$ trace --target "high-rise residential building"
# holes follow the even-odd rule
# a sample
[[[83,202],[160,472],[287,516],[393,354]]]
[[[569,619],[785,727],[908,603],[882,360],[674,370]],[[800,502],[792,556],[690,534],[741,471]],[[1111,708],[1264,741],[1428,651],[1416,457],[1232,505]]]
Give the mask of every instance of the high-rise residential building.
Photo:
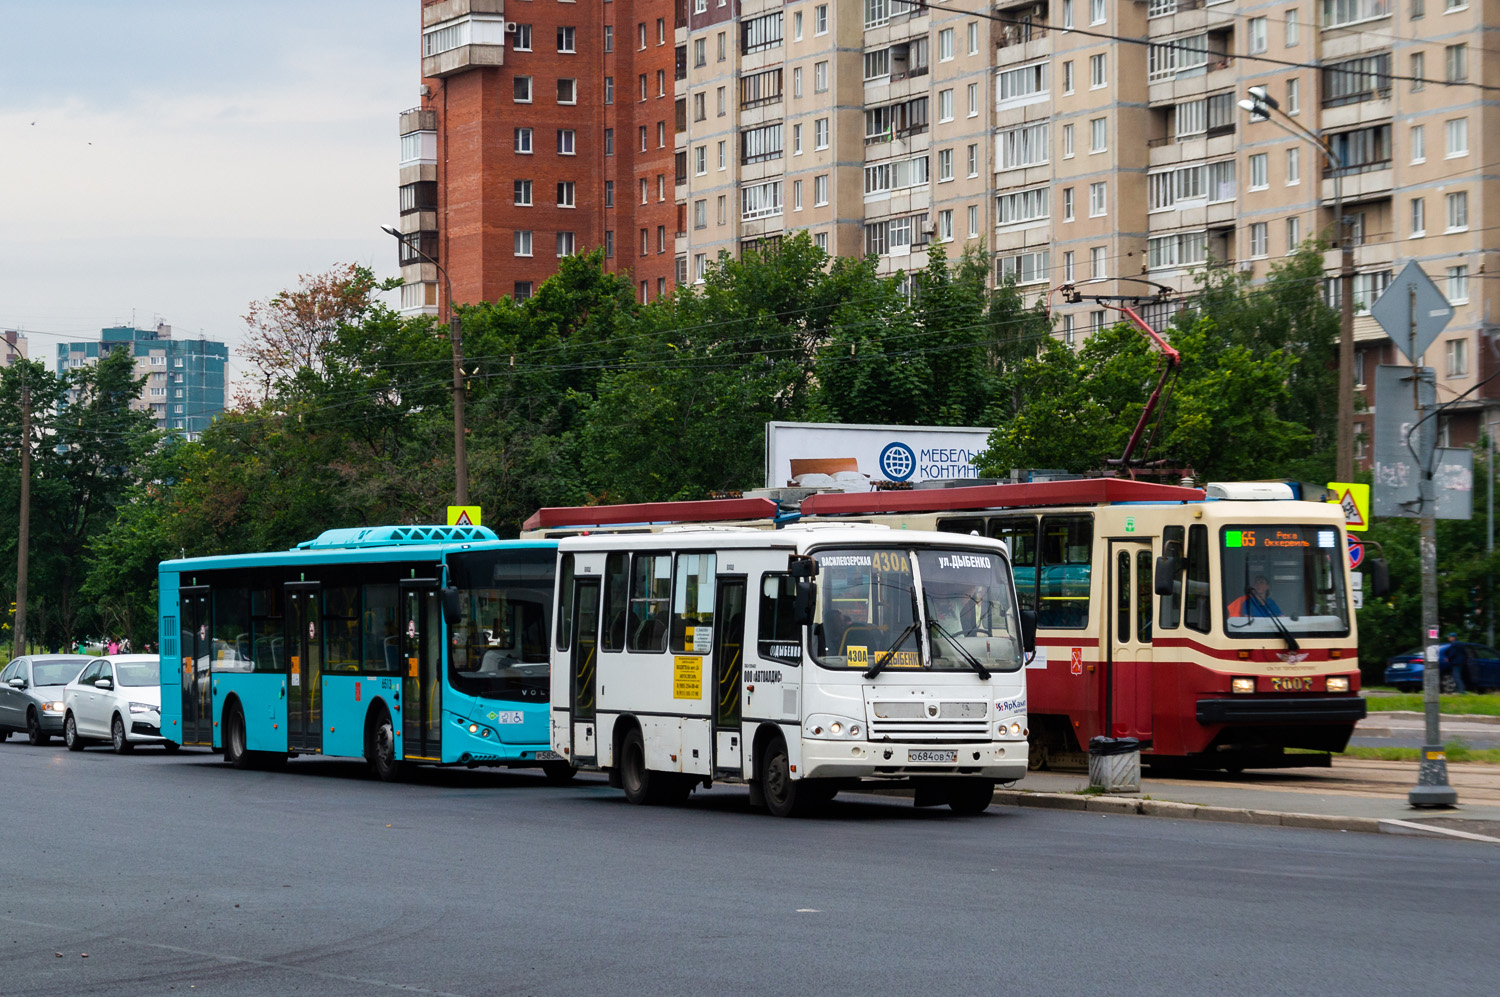
[[[1212,261],[1259,279],[1304,241],[1335,236],[1335,196],[1341,193],[1355,260],[1356,379],[1372,407],[1373,365],[1400,359],[1366,309],[1407,260],[1417,259],[1457,307],[1454,320],[1425,359],[1437,372],[1439,401],[1452,400],[1498,368],[1491,347],[1500,297],[1492,288],[1500,214],[1493,164],[1500,161],[1500,108],[1472,83],[1495,84],[1500,61],[1483,39],[1485,5],[1469,0],[966,0],[926,4],[870,0],[617,0],[590,9],[551,0],[424,0],[424,102],[403,116],[403,227],[451,268],[458,301],[526,293],[553,270],[562,247],[605,246],[611,268],[631,271],[643,297],[702,278],[712,260],[804,230],[833,255],[875,255],[884,274],[921,268],[930,242],[987,248],[996,282],[1013,278],[1027,297],[1054,299],[1058,336],[1076,347],[1112,315],[1094,303],[1064,304],[1048,293],[1067,282],[1101,294],[1147,292],[1139,277],[1192,293],[1196,271]],[[1462,445],[1500,418],[1500,388],[1483,387],[1442,420],[1441,438]],[[406,266],[408,310],[436,309],[435,271]],[[1271,121],[1253,121],[1237,102],[1261,86],[1280,104]],[[1370,415],[1356,417],[1356,455],[1369,466]],[[1327,299],[1337,305],[1339,251],[1327,251]],[[1174,304],[1149,307],[1148,320],[1166,322]],[[559,207],[568,181],[577,207]]]
[[[9,366],[19,359],[28,358],[28,341],[25,333],[17,330],[2,330],[0,334],[0,366]]]
[[[224,410],[226,401],[226,371],[228,352],[226,344],[204,339],[173,338],[171,326],[161,323],[154,328],[144,330],[126,326],[103,329],[97,341],[62,343],[57,348],[57,373],[64,374],[75,368],[96,362],[102,356],[115,349],[128,350],[135,363],[138,376],[146,376],[146,384],[133,406],[151,414],[158,428],[180,431],[189,439],[195,439]]]
[[[609,269],[630,273],[643,299],[653,299],[672,287],[673,240],[680,225],[675,200],[673,141],[680,115],[673,88],[678,66],[674,6],[666,0],[614,0],[599,6],[548,0],[422,0],[421,105],[401,113],[400,215],[403,313],[446,311],[441,275],[416,252],[420,250],[449,272],[454,300],[461,303],[529,296],[565,256],[602,247]]]

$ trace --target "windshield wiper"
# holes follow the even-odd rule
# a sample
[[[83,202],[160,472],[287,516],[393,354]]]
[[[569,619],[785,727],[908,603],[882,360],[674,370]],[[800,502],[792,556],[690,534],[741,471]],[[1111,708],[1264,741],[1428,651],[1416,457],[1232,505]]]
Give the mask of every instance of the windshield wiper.
[[[1254,604],[1260,606],[1285,642],[1288,649],[1292,651],[1299,651],[1299,646],[1280,619],[1278,615],[1271,613],[1268,605],[1255,593],[1253,588],[1247,588],[1246,597]]]
[[[894,655],[917,630],[919,622],[915,619],[902,632],[895,644],[885,652],[878,662],[874,664],[862,674],[864,679],[873,680],[886,666]]]
[[[950,632],[937,621],[929,619],[929,628],[937,630],[959,654],[963,660],[973,668],[984,681],[990,679],[991,674],[975,656],[959,643],[954,634]]]

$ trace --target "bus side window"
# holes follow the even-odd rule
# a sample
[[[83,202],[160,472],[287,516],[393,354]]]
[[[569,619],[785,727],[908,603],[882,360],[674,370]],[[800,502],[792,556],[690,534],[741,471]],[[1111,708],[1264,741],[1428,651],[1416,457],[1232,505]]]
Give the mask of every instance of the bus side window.
[[[566,554],[562,556],[559,574],[559,607],[556,643],[559,650],[567,651],[570,645],[573,611],[573,597],[575,564],[573,554]]]
[[[324,588],[323,628],[325,639],[325,671],[357,672],[359,665],[358,645],[359,635],[359,588],[350,586],[328,586]],[[461,662],[455,666],[462,668]]]
[[[363,670],[367,672],[399,672],[400,640],[397,621],[399,592],[398,586],[393,584],[364,585]]]
[[[1041,523],[1040,564],[1038,570],[1038,626],[1043,628],[1082,629],[1088,626],[1092,562],[1092,517],[1088,515],[1043,516]]]
[[[677,555],[677,570],[672,609],[670,646],[673,651],[707,655],[711,651],[714,622],[715,577],[716,557],[713,553],[685,553]]]
[[[793,622],[793,604],[796,592],[795,581],[789,573],[768,573],[761,576],[758,629],[758,650],[761,657],[785,662],[794,665],[799,664],[801,657],[801,630]]]
[[[1208,529],[1206,525],[1198,524],[1190,526],[1187,559],[1187,577],[1184,595],[1184,622],[1186,626],[1200,632],[1207,633],[1211,631],[1211,592],[1209,584],[1209,568]]]
[[[971,534],[984,535],[985,527],[983,518],[949,518],[937,520],[937,531],[942,532],[968,535]]]
[[[1020,608],[1024,610],[1035,610],[1037,602],[1037,518],[1032,516],[992,519],[989,524],[988,537],[1006,542],[1008,546]]]
[[[607,556],[606,566],[603,621],[605,625],[602,644],[602,649],[606,651],[621,651],[625,649],[629,615],[627,595],[629,555],[624,553],[612,553]]]
[[[1162,629],[1176,629],[1179,624],[1179,618],[1182,607],[1182,572],[1180,568],[1174,575],[1173,590],[1172,595],[1163,595],[1160,600],[1159,625]],[[1164,555],[1174,542],[1180,557],[1184,549],[1184,540],[1185,530],[1183,526],[1167,526],[1163,529],[1162,544],[1162,552]]]
[[[635,554],[632,563],[629,599],[630,609],[627,625],[629,651],[663,652],[667,646],[668,612],[671,593],[671,554],[655,555]]]
[[[248,653],[242,654],[241,649],[247,642],[250,620],[250,594],[247,588],[218,588],[213,591],[213,670],[218,671],[250,671],[252,666]]]
[[[251,591],[251,630],[253,670],[263,672],[278,672],[283,670],[283,631],[282,586],[274,585],[267,588],[257,588]]]

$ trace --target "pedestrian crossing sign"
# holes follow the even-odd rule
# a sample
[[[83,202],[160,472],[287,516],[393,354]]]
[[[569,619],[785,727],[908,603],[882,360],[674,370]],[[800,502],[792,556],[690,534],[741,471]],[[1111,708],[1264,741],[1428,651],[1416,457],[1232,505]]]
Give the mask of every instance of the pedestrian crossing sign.
[[[1328,488],[1332,496],[1329,501],[1339,504],[1343,510],[1346,523],[1346,529],[1352,531],[1367,531],[1370,523],[1370,484],[1330,482]]]
[[[481,526],[481,506],[447,506],[447,526]]]

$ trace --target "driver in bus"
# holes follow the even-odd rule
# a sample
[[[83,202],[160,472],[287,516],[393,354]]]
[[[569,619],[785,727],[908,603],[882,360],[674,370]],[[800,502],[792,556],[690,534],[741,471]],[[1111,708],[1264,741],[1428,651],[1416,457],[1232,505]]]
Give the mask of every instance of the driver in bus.
[[[1267,577],[1263,574],[1255,576],[1247,593],[1230,603],[1227,614],[1232,617],[1257,617],[1268,618],[1284,615],[1270,594],[1270,583]]]

